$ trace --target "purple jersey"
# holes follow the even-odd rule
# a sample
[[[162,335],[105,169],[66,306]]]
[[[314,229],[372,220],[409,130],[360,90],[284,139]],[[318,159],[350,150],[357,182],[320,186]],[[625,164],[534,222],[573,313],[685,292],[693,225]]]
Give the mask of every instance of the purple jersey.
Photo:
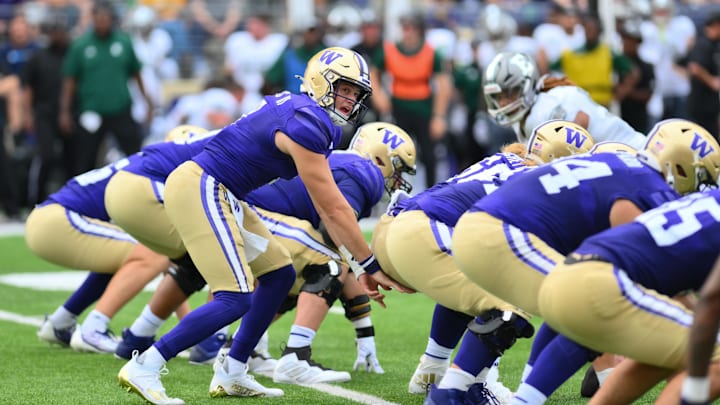
[[[103,167],[89,171],[74,177],[67,182],[60,190],[50,195],[42,205],[50,203],[57,203],[68,209],[88,217],[109,222],[110,218],[106,210],[104,197],[106,187],[112,176],[124,167],[134,162],[138,159],[140,154],[136,153],[129,157]]]
[[[454,227],[461,215],[480,199],[491,193],[507,180],[510,176],[531,169],[522,163],[523,159],[515,154],[507,153],[497,153],[476,163],[457,175],[428,189],[409,199],[401,201],[397,208],[405,210],[421,210],[431,219],[442,222],[449,226]]]
[[[359,218],[363,218],[369,216],[373,207],[381,200],[384,190],[384,179],[380,170],[375,164],[355,153],[343,151],[335,151],[327,158],[336,184]],[[315,229],[319,226],[320,218],[301,179],[297,176],[288,180],[279,180],[261,187],[247,194],[243,199],[248,203],[270,211],[279,213],[310,221]]]
[[[171,172],[181,164],[202,151],[207,143],[212,139],[214,131],[206,134],[193,136],[186,140],[170,142],[162,142],[149,145],[143,148],[141,152],[141,158],[136,160],[122,169],[122,170],[142,176],[147,177],[154,181],[164,183]]]
[[[566,255],[576,249],[584,239],[610,227],[609,218],[610,210],[616,200],[625,199],[633,203],[644,212],[663,203],[678,198],[678,194],[664,181],[660,173],[645,165],[629,154],[602,153],[594,155],[575,156],[556,160],[531,171],[514,176],[495,192],[477,202],[469,211],[483,211],[526,232],[533,233],[559,253]]]
[[[281,131],[297,143],[310,151],[327,156],[341,140],[342,132],[341,128],[333,124],[327,112],[307,95],[296,95],[285,92],[265,97],[262,104],[255,110],[242,116],[239,120],[221,130],[206,146],[204,150],[193,158],[206,172],[228,188],[236,198],[241,199],[252,190],[277,178],[289,179],[298,174],[292,158],[279,150],[275,144],[276,131]]]
[[[686,290],[699,290],[712,268],[720,252],[720,190],[713,190],[705,193],[695,193],[678,200],[664,204],[639,216],[632,222],[603,232],[586,239],[575,252],[582,254],[593,254],[609,261],[626,272],[631,280],[666,295],[671,296]]]

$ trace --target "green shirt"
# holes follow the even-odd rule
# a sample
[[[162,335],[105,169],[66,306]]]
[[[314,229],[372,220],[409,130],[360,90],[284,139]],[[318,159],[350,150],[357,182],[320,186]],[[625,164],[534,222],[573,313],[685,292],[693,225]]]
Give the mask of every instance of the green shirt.
[[[132,102],[128,86],[128,79],[139,73],[141,66],[132,46],[129,36],[119,31],[114,31],[106,38],[98,37],[91,31],[73,41],[65,58],[62,71],[63,76],[75,79],[77,84],[75,101],[80,112],[93,111],[105,116],[114,115],[130,108]]]
[[[283,90],[288,90],[298,94],[300,82],[294,75],[303,76],[308,61],[317,53],[326,48],[325,44],[321,43],[311,48],[303,46],[285,49],[281,55],[265,74],[265,84],[271,88],[276,87]]]
[[[403,110],[415,112],[428,117],[432,115],[432,97],[424,100],[405,100],[396,98],[391,95],[391,101],[395,110],[398,107]],[[372,56],[372,64],[382,72],[385,72],[385,56],[384,47],[380,47]],[[439,73],[443,71],[443,60],[441,54],[435,49],[433,60],[433,74]],[[424,45],[424,41],[417,49],[409,50],[406,49],[399,43],[394,44],[403,55],[411,56],[419,52]]]

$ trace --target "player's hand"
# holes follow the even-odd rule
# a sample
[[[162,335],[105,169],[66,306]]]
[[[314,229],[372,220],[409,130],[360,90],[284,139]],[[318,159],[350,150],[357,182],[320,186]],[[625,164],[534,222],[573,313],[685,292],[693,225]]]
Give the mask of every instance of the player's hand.
[[[368,337],[360,338],[356,339],[357,349],[357,358],[354,364],[353,369],[354,371],[359,370],[363,370],[371,373],[384,374],[384,371],[377,358],[374,337],[370,336]]]
[[[414,293],[414,290],[395,281],[382,271],[378,271],[372,275],[365,273],[360,276],[359,281],[366,291],[369,297],[380,304],[383,308],[387,308],[384,302],[385,295],[380,292],[378,286],[385,290],[395,290],[404,293]]]

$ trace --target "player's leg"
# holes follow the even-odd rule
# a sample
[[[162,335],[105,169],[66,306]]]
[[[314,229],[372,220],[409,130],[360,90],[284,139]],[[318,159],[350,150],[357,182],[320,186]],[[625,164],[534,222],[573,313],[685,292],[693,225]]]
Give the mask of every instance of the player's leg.
[[[378,360],[375,339],[375,332],[371,317],[371,309],[370,300],[364,289],[355,278],[353,274],[349,274],[344,283],[343,292],[340,297],[345,313],[345,317],[353,324],[356,334],[357,357],[353,367],[355,369],[363,369],[366,371],[381,374],[385,373]]]

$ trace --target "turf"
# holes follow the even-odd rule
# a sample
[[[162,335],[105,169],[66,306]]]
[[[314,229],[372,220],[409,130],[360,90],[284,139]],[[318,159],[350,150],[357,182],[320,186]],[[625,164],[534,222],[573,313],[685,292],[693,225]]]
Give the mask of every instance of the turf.
[[[139,404],[144,402],[137,396],[126,393],[117,385],[116,374],[124,363],[108,355],[83,354],[41,342],[36,337],[36,326],[0,321],[0,382],[0,404]],[[426,344],[433,303],[422,294],[404,295],[389,293],[385,310],[374,304],[372,318],[375,325],[379,359],[386,372],[383,376],[352,371],[352,381],[339,385],[344,388],[372,395],[398,404],[422,404],[424,397],[407,394],[407,383]],[[212,374],[211,366],[191,366],[185,359],[177,358],[168,363],[170,374],[162,379],[170,395],[183,398],[188,404],[216,404],[228,401],[248,401],[252,403],[291,404],[351,404],[357,402],[302,387],[274,384],[269,378],[257,377],[264,384],[285,389],[285,397],[269,399],[211,399],[208,395],[208,387]],[[342,315],[329,314],[313,344],[313,356],[316,361],[338,370],[350,370],[355,359],[354,330]],[[0,310],[41,319],[44,313],[50,313],[69,296],[71,292],[52,292],[13,287],[0,283]],[[0,275],[21,272],[43,272],[64,270],[33,256],[27,249],[21,237],[0,237]],[[521,340],[502,360],[500,379],[510,388],[515,389],[530,348],[530,340]],[[547,404],[582,404],[588,401],[580,397],[579,390],[584,368],[553,395]],[[111,328],[117,332],[130,324],[150,298],[150,293],[143,292],[127,305],[112,321]],[[270,351],[275,357],[279,356],[294,316],[291,312],[270,327]],[[660,390],[656,389],[637,402],[650,404]],[[206,294],[197,294],[190,300],[193,307],[201,304]],[[176,322],[173,318],[160,332],[165,333]]]

